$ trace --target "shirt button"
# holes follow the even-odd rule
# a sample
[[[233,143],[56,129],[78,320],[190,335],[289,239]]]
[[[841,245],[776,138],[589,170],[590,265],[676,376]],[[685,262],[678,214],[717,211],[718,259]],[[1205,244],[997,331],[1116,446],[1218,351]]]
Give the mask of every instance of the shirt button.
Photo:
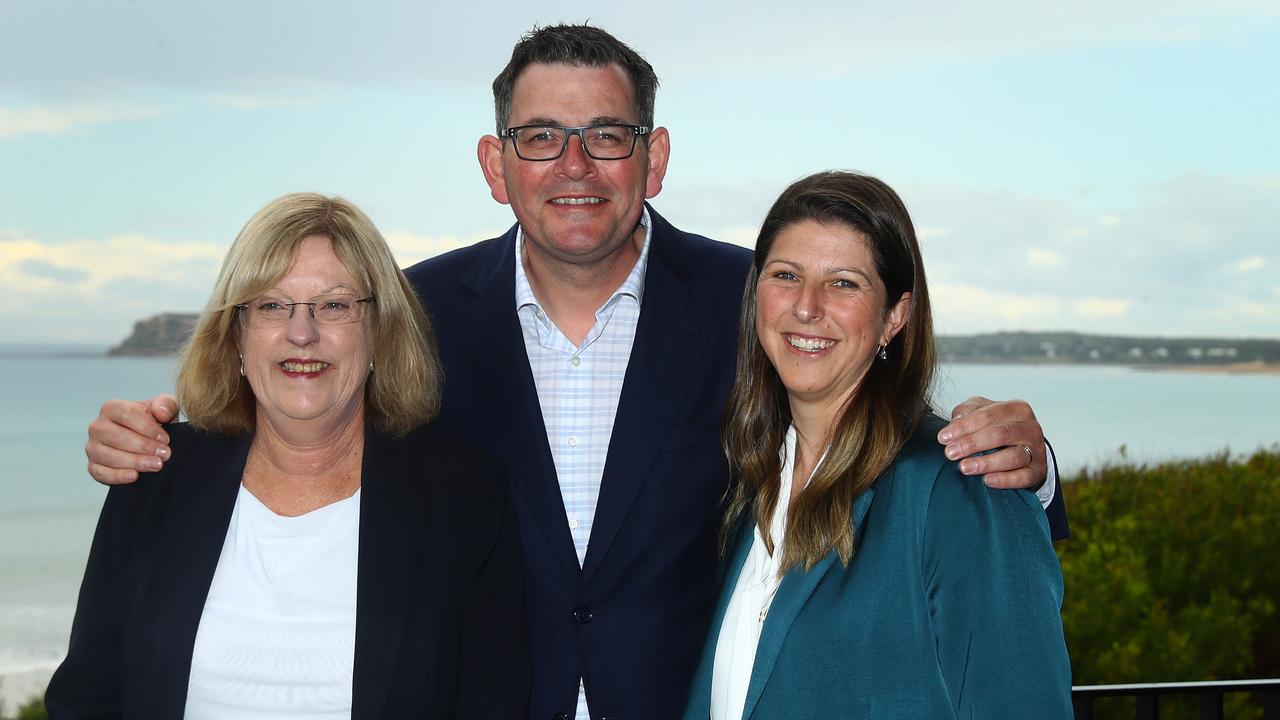
[[[575,516],[569,519],[568,525],[572,529],[577,529],[580,525],[579,521]]]
[[[578,438],[575,436],[570,436],[567,441],[568,445],[571,447],[576,447],[578,444]]]
[[[580,624],[587,624],[594,618],[592,611],[586,607],[580,607],[575,609],[573,613],[574,619]]]
[[[572,366],[577,367],[581,365],[581,359],[577,356],[573,356],[570,362]]]

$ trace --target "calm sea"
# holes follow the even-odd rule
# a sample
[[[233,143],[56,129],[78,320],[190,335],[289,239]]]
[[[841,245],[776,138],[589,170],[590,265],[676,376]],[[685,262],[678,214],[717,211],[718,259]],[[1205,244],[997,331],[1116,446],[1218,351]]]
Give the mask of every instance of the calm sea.
[[[65,651],[75,599],[95,522],[105,491],[87,477],[83,452],[86,427],[103,399],[113,397],[146,398],[173,387],[174,364],[170,359],[104,358],[98,348],[61,349],[0,347],[0,457],[6,458],[6,469],[0,473],[0,698],[11,709],[19,699],[39,691]],[[1116,458],[1122,446],[1130,459],[1144,460],[1201,455],[1226,449],[1239,454],[1280,441],[1280,376],[1161,373],[1110,367],[1052,366],[959,365],[942,368],[937,389],[940,406],[947,407],[972,393],[1001,398],[1021,397],[1033,402],[1067,474]]]

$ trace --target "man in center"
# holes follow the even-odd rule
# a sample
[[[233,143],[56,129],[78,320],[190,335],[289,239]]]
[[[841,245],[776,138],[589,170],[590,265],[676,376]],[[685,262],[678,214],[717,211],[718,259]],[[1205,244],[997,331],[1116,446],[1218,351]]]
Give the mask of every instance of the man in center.
[[[480,139],[478,157],[494,200],[511,205],[518,223],[504,235],[421,263],[406,271],[437,326],[447,381],[439,425],[500,455],[508,466],[520,524],[534,672],[530,719],[607,718],[655,719],[677,717],[705,634],[716,587],[716,526],[726,475],[719,439],[720,418],[733,375],[739,309],[750,251],[677,230],[644,202],[661,192],[670,150],[668,132],[652,123],[657,80],[649,63],[600,28],[556,25],[525,35],[494,84],[498,135]],[[1012,470],[993,478],[1023,486],[1041,486],[1046,466],[1041,430],[1025,403],[967,403],[975,411],[954,424],[950,452],[997,451],[966,461],[972,474]]]

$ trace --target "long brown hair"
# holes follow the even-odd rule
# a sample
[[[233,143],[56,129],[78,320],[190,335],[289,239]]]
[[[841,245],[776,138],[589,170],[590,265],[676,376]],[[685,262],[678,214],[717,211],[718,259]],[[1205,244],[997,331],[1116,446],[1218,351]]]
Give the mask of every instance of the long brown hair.
[[[771,554],[776,546],[769,533],[770,519],[779,500],[781,461],[779,453],[791,420],[787,391],[761,347],[756,330],[757,281],[775,239],[787,227],[806,220],[847,227],[867,243],[886,292],[885,312],[907,292],[911,293],[908,321],[887,346],[888,359],[874,361],[836,422],[826,457],[788,510],[786,538],[780,572],[799,566],[809,569],[834,548],[845,565],[854,555],[854,531],[850,514],[855,499],[870,486],[897,454],[925,412],[935,359],[930,306],[918,241],[906,207],[892,188],[874,177],[846,172],[823,172],[801,179],[786,189],[770,209],[759,233],[743,299],[735,381],[726,412],[721,436],[731,472],[721,536],[722,551],[727,551],[742,515],[751,512]]]

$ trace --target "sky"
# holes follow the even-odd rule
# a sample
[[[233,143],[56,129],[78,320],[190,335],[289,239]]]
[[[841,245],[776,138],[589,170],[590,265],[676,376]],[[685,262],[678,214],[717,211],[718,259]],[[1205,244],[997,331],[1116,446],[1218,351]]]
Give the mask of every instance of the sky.
[[[509,208],[492,200],[476,162],[476,142],[494,126],[490,86],[520,35],[536,25],[590,20],[639,50],[658,72],[657,122],[671,132],[672,156],[665,185],[653,206],[680,228],[749,247],[771,202],[789,182],[830,167],[872,173],[891,183],[906,200],[921,238],[939,332],[953,334],[1014,330],[1066,330],[1110,334],[1280,338],[1280,83],[1280,5],[1273,0],[1016,2],[1010,0],[768,3],[666,2],[615,5],[590,14],[533,3],[352,2],[276,0],[0,0],[0,343],[116,344],[143,316],[202,309],[225,251],[246,219],[274,196],[305,190],[345,196],[372,216],[403,265],[501,233],[514,221]]]

